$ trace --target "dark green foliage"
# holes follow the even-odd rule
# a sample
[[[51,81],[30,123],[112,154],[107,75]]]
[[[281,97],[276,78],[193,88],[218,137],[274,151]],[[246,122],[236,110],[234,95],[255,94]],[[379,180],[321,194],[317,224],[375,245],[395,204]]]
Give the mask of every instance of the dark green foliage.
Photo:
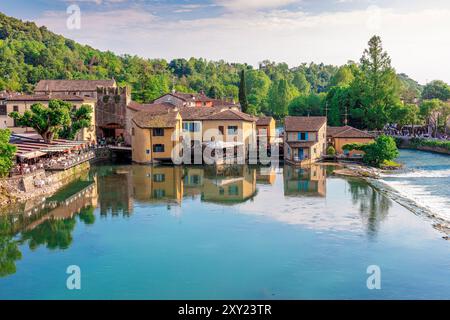
[[[0,129],[0,178],[8,175],[11,169],[14,164],[13,160],[16,150],[16,146],[9,143],[10,139],[11,133],[9,129]]]
[[[450,86],[444,82],[440,80],[436,80],[429,83],[423,88],[422,97],[424,99],[429,100],[434,99],[438,99],[442,101],[446,101],[450,99]]]
[[[383,135],[377,137],[374,142],[366,144],[355,143],[353,144],[347,144],[343,146],[343,150],[359,150],[364,152],[363,161],[369,165],[378,167],[386,161],[391,161],[398,157],[399,153],[395,140],[391,137]]]
[[[242,112],[248,112],[248,102],[246,94],[246,85],[245,70],[241,70],[240,76],[239,93],[239,100],[241,107]]]
[[[50,100],[48,107],[47,107],[40,103],[33,104],[30,108],[30,110],[25,111],[23,115],[21,115],[17,112],[10,113],[10,116],[15,119],[18,125],[24,127],[30,127],[36,130],[37,133],[41,135],[45,142],[50,142],[63,130],[71,125],[71,112],[72,106],[70,103],[59,100]]]
[[[431,140],[419,138],[413,138],[409,140],[409,145],[413,147],[425,146],[430,147],[442,148],[447,150],[450,151],[450,141],[435,140]]]

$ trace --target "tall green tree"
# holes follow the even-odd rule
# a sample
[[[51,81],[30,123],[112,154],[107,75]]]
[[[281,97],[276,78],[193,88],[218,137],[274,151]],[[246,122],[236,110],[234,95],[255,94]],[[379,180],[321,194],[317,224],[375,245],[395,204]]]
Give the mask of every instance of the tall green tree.
[[[63,128],[71,125],[70,110],[70,104],[60,100],[50,100],[48,107],[40,103],[33,104],[30,108],[30,110],[25,111],[23,115],[21,115],[17,112],[10,113],[10,116],[15,119],[18,125],[24,127],[30,127],[36,130],[37,133],[41,135],[45,142],[50,143],[54,138]]]
[[[423,89],[422,95],[422,99],[427,100],[438,99],[442,101],[446,101],[450,99],[450,86],[443,81],[439,80],[435,80],[425,85]]]
[[[14,164],[13,160],[16,150],[16,146],[9,143],[10,139],[11,133],[9,129],[0,129],[0,178],[8,175],[11,169]]]
[[[239,100],[241,107],[242,112],[247,112],[248,110],[249,104],[248,104],[246,88],[245,70],[243,69],[240,74],[239,96]]]
[[[324,93],[318,94],[313,93],[306,95],[301,95],[295,98],[290,102],[289,107],[289,115],[300,116],[320,116],[324,115],[323,105],[325,100],[326,94]]]
[[[88,128],[91,125],[93,109],[90,105],[83,104],[78,108],[70,108],[68,105],[70,112],[70,125],[63,126],[58,135],[62,138],[67,139],[74,140],[80,130],[84,128]]]
[[[305,95],[309,94],[311,90],[311,86],[309,82],[308,82],[304,73],[305,72],[299,71],[298,71],[294,73],[294,77],[293,78],[292,83],[297,89],[301,95]]]
[[[389,122],[389,116],[392,108],[400,102],[399,91],[399,83],[395,71],[391,65],[391,60],[387,53],[383,50],[381,38],[376,35],[369,40],[368,47],[365,51],[360,61],[360,72],[358,72],[352,84],[354,91],[357,95],[357,103],[359,111],[353,112],[353,116],[359,117],[365,127],[369,129],[382,129],[385,124]]]

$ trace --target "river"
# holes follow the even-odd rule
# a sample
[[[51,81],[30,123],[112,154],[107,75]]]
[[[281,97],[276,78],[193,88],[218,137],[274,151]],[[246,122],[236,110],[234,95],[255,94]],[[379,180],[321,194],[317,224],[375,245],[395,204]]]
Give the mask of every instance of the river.
[[[333,167],[316,165],[309,169],[297,169],[289,166],[275,167],[257,167],[243,166],[221,171],[208,167],[182,167],[102,164],[92,168],[88,179],[77,181],[42,202],[25,204],[8,210],[0,216],[0,299],[324,299],[450,299],[450,242],[443,239],[445,234],[435,226],[434,220],[392,200],[385,189],[373,186],[363,180],[338,177],[332,174]],[[418,192],[414,193],[420,203],[444,215],[448,207],[448,158],[432,154],[402,150],[400,160],[407,164],[408,170],[394,177],[384,177],[382,181],[410,196],[420,186],[425,200],[420,200]],[[76,265],[80,271],[80,290],[68,290],[68,267]],[[380,289],[368,289],[367,282],[372,265],[380,268]]]

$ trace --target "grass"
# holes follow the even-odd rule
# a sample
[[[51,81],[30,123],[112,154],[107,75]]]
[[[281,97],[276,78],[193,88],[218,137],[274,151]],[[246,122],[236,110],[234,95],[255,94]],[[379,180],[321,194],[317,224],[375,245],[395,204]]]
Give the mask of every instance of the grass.
[[[382,168],[401,168],[402,166],[401,164],[391,160],[384,160],[382,164],[379,166]]]

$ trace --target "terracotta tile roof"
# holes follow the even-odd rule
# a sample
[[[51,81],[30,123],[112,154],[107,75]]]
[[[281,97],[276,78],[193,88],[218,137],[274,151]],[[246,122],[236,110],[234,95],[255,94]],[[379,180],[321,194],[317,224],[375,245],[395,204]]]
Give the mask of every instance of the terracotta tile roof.
[[[285,132],[294,131],[318,131],[326,122],[326,117],[305,117],[289,116],[285,118]]]
[[[338,138],[374,138],[374,136],[368,133],[350,126],[346,126],[342,127],[328,127],[327,130],[327,136],[329,137]]]
[[[142,110],[157,112],[155,113],[162,112],[166,112],[169,110],[176,110],[175,106],[169,103],[161,103],[143,104],[133,101],[132,101],[126,106],[130,109],[134,111],[144,111]]]
[[[42,80],[36,85],[35,90],[40,92],[49,91],[96,91],[98,87],[112,87],[117,85],[114,79],[109,80]]]
[[[317,141],[306,141],[302,142],[294,141],[287,142],[290,147],[297,148],[310,147],[318,143]]]
[[[55,94],[46,95],[44,94],[30,94],[32,95],[25,94],[10,94],[5,97],[9,101],[31,101],[42,102],[56,99],[66,101],[74,101],[78,102],[91,101],[95,101],[95,98],[77,96],[77,95]]]
[[[211,102],[215,99],[210,98],[203,94],[199,94],[175,92],[172,92],[168,94],[171,95],[184,101],[189,102],[199,101],[202,102]]]
[[[155,110],[152,111],[148,110],[143,110],[136,113],[132,120],[138,127],[143,128],[172,128],[176,126],[178,120],[177,119],[178,112],[169,110],[164,112],[159,111]]]
[[[220,112],[214,113],[202,119],[207,120],[240,120],[250,122],[256,122],[257,118],[242,112],[235,110],[228,109]]]
[[[343,126],[337,127],[327,126],[327,136],[330,137],[331,137],[338,133],[348,129],[351,127],[349,126]]]
[[[264,116],[263,117],[259,117],[256,123],[257,125],[261,126],[265,126],[270,125],[270,124],[273,119],[272,117]]]

